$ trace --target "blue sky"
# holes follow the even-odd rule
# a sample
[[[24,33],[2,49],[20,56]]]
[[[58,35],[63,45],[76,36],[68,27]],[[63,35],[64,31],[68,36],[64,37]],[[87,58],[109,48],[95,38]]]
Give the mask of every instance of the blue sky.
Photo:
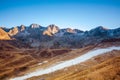
[[[101,25],[108,28],[115,28],[120,27],[120,0],[0,0],[0,26],[12,27],[23,24],[27,26],[28,26],[33,23],[35,23],[39,24],[43,26],[47,26],[50,24],[55,24],[59,26],[61,28],[66,28],[68,27],[73,28],[77,28],[83,30],[88,30]]]

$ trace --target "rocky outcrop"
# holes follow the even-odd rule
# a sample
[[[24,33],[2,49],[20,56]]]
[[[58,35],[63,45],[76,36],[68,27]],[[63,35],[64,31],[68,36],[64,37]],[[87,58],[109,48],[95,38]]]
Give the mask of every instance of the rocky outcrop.
[[[70,28],[68,28],[67,27],[66,32],[72,33],[75,33],[75,30]]]
[[[5,32],[1,27],[0,30],[0,40],[10,40],[11,39],[7,32]]]
[[[15,27],[9,31],[8,33],[11,37],[12,36],[16,35],[19,31],[18,27]]]
[[[53,35],[59,31],[59,30],[58,26],[57,26],[53,24],[51,25],[49,25],[45,31],[44,30],[43,35],[53,36]]]
[[[29,26],[32,28],[38,28],[42,27],[38,24],[36,24],[34,23]]]
[[[25,26],[23,25],[20,26],[20,31],[24,31],[25,30]]]

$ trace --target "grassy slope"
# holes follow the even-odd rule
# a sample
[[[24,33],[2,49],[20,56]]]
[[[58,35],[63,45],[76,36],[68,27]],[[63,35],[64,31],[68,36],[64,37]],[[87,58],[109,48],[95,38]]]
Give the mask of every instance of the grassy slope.
[[[112,54],[108,53],[111,55],[104,55],[99,56],[93,59],[96,60],[97,64],[93,66],[92,66],[89,68],[82,71],[74,72],[71,74],[63,77],[62,75],[62,78],[57,78],[54,80],[114,80],[112,78],[117,75],[118,72],[120,72],[120,67],[119,69],[120,65],[116,65],[120,63],[120,57],[116,57],[112,58],[114,55],[117,56],[116,54]],[[89,60],[88,62],[86,62],[89,66],[89,62],[91,64]],[[119,53],[120,51],[118,51],[118,56],[120,56]],[[108,58],[105,59],[106,56],[109,58],[107,59]]]
[[[22,49],[19,49],[14,46],[10,45],[11,44],[4,42],[6,43],[1,42],[0,45],[0,80],[8,80],[4,78],[6,78],[10,76],[10,77],[12,76],[14,77],[25,74],[27,71],[27,69],[29,73],[29,70],[34,69],[32,70],[36,69],[36,67],[32,64],[37,63],[38,59],[39,61],[43,58],[42,57],[41,55],[40,57],[41,51],[42,50],[30,49],[30,51],[25,49],[25,47],[22,51]],[[81,64],[75,66],[69,67],[71,68],[66,68],[63,70],[61,70],[51,74],[48,74],[37,77],[31,78],[31,80],[36,80],[40,78],[44,78],[46,80],[54,80],[58,79],[59,80],[63,80],[68,78],[72,75],[79,73],[82,71],[87,69],[94,65],[96,65],[104,61],[113,57],[118,56],[118,53],[120,53],[120,52],[117,52],[117,55],[116,52],[117,51],[112,52],[115,53],[115,54],[108,55],[109,58],[103,57],[105,56],[94,58],[97,60],[90,60]],[[48,63],[44,64],[46,65],[40,66],[37,68],[44,67],[49,66],[51,64],[61,61],[67,60],[81,55],[90,50],[94,48],[96,46],[91,46],[89,47],[88,45],[88,47],[76,50],[69,52],[67,53],[69,54],[62,54],[62,56],[59,52],[57,56],[56,57],[56,53],[55,56],[53,55],[55,57],[51,57],[51,55],[49,59],[47,56],[47,58],[43,56],[45,60],[49,60],[49,65]],[[50,52],[49,50],[50,54],[53,54],[54,52],[51,53],[51,49]],[[103,45],[100,45],[100,47],[102,46],[103,48]],[[70,78],[73,80],[74,80],[74,78]],[[37,57],[35,56],[38,55]],[[113,45],[112,43],[111,45]],[[104,59],[105,58],[107,59]]]
[[[11,45],[8,43],[4,41],[0,41],[0,80],[8,80],[5,78],[15,75],[19,75],[17,74],[24,70],[28,69],[30,67],[27,65],[31,65],[37,62],[37,60],[35,60],[32,56],[28,55],[24,55],[20,54],[23,52],[21,51],[17,48],[16,47]]]
[[[38,79],[49,80],[119,80],[120,78],[119,79],[120,75],[119,76],[120,72],[120,65],[119,65],[120,63],[120,51],[115,51],[117,50],[113,51],[103,55],[97,56],[87,61],[77,65],[67,68],[66,68],[62,70],[57,71],[53,73],[47,74],[41,76],[35,77],[28,79],[29,80],[38,80],[36,79],[40,80]],[[118,55],[119,57],[117,57]],[[114,78],[116,79],[113,79]]]
[[[92,67],[88,69],[81,72],[78,72],[67,76],[62,78],[57,78],[53,80],[119,80],[120,78],[120,57],[117,57],[106,61],[102,63]]]
[[[16,46],[12,45],[7,41],[0,41],[0,80],[7,80],[9,76],[10,77],[13,77],[23,75],[27,72],[31,71],[33,66],[34,68],[35,66],[33,65],[38,65],[35,63],[41,62],[41,61],[50,59],[56,56],[61,55],[70,51],[68,48],[68,50],[66,49],[45,50],[32,49],[28,49],[24,48],[18,49]]]

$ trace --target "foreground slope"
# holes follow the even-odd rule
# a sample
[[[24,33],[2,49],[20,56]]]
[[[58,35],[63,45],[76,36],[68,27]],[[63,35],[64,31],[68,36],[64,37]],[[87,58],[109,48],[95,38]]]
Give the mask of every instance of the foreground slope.
[[[29,65],[31,65],[37,63],[37,60],[32,57],[33,56],[27,55],[22,55],[24,52],[13,45],[11,45],[11,40],[6,41],[2,40],[4,41],[0,41],[0,80],[7,80],[8,78],[9,77],[16,74],[17,73],[18,73],[25,70],[29,68],[28,64]]]
[[[33,68],[35,64],[36,66],[39,62],[43,62],[53,57],[64,54],[72,50],[68,49],[47,49],[49,50],[45,49],[40,49],[42,50],[27,47],[27,45],[20,44],[13,40],[3,40],[1,41],[0,42],[0,80],[8,80],[10,76],[11,77],[19,76],[25,74],[25,72],[31,70],[32,66]]]
[[[119,66],[120,62],[120,51],[115,51],[117,50],[110,52],[106,54],[104,54],[91,58],[91,59],[81,63],[77,65],[72,66],[67,68],[65,68],[62,70],[57,71],[52,73],[43,75],[36,77],[34,77],[27,80],[40,80],[38,79],[43,80],[41,79],[46,80],[119,80],[120,78],[120,64]]]
[[[58,78],[52,80],[119,80],[120,78],[120,57],[115,57],[113,58],[103,62],[88,69],[84,70],[80,72],[76,72],[74,73],[61,78],[58,77]]]
[[[87,60],[95,56],[97,56],[104,53],[110,52],[114,50],[120,50],[120,49],[119,45],[118,47],[110,47],[101,49],[97,48],[99,49],[94,49],[86,53],[85,53],[79,57],[75,58],[70,60],[64,61],[61,63],[55,64],[51,64],[54,66],[48,65],[51,67],[44,68],[40,68],[40,71],[39,69],[36,71],[26,74],[23,76],[21,76],[16,78],[10,79],[13,80],[22,80],[35,76],[37,76],[45,74],[49,74],[49,73],[57,71],[65,68],[71,66],[78,64]],[[116,56],[115,53],[113,57]],[[52,79],[55,75],[52,77],[51,77]]]

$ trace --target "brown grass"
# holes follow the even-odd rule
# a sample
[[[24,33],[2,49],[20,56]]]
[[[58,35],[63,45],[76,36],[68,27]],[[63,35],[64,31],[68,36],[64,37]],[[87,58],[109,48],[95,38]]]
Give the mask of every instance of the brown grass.
[[[35,70],[39,68],[45,68],[60,61],[65,61],[79,56],[86,53],[87,52],[92,49],[98,47],[102,47],[102,48],[111,46],[112,45],[117,45],[113,43],[106,43],[106,46],[103,42],[103,44],[89,46],[79,49],[74,50],[68,49],[50,49],[44,50],[40,49],[33,49],[27,48],[27,49],[18,44],[17,45],[18,46],[23,48],[19,49],[17,47],[16,49],[16,44],[13,44],[13,42],[6,42],[0,41],[0,80],[8,80],[9,77],[14,77],[26,74],[28,72],[34,71]],[[67,68],[65,68],[62,70],[57,71],[50,74],[46,74],[41,76],[30,78],[30,80],[41,80],[39,79],[46,80],[119,80],[119,74],[120,76],[118,65],[116,64],[119,64],[119,57],[118,57],[115,56],[120,56],[120,51],[113,51],[108,54],[103,55],[95,57],[87,61],[77,65]],[[49,62],[39,66],[39,65],[36,63],[41,62],[46,60],[49,61]],[[112,58],[114,59],[109,60],[107,60],[111,58]],[[120,43],[118,42],[117,43],[118,46]],[[116,57],[117,58],[115,58],[112,57]],[[12,44],[14,45],[11,45]],[[111,72],[113,73],[110,73]]]
[[[57,71],[52,73],[43,75],[36,77],[34,77],[27,80],[38,80],[36,79],[40,80],[38,79],[51,80],[119,80],[120,78],[120,57],[116,57],[119,56],[120,56],[120,51],[114,50],[116,51],[114,51],[104,54],[97,56],[89,60],[74,66],[67,68],[66,68],[62,70]]]

